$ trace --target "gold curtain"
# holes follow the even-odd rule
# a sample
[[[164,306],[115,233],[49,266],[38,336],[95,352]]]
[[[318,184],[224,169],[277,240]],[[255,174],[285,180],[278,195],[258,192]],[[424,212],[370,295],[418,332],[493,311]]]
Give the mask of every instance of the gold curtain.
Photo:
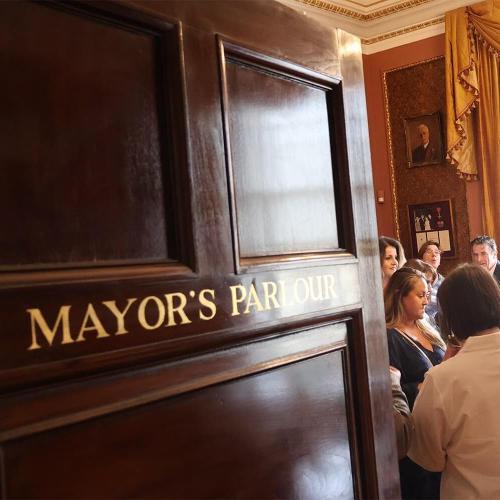
[[[446,60],[447,134],[448,147],[447,158],[457,169],[459,175],[468,180],[481,179],[484,197],[483,222],[486,233],[500,240],[500,77],[499,68],[500,46],[500,0],[490,0],[447,13],[445,18],[446,40],[445,56]]]

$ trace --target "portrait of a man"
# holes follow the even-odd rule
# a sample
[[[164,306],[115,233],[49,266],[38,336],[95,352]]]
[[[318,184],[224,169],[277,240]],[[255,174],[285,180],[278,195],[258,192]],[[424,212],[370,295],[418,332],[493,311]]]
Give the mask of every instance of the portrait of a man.
[[[417,130],[420,143],[417,147],[412,150],[412,163],[418,163],[431,162],[437,160],[437,152],[435,147],[431,144],[430,139],[430,134],[429,127],[423,123],[418,126]]]
[[[439,113],[430,114],[410,119],[405,120],[405,125],[408,163],[409,167],[441,163],[443,160],[443,148]]]

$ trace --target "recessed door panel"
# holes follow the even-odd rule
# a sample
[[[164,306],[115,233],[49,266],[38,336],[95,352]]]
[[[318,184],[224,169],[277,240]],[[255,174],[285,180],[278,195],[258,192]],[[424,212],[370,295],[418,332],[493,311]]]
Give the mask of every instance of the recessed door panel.
[[[344,384],[347,376],[345,329],[341,329],[340,345],[336,350],[318,357],[284,365],[277,368],[186,394],[119,414],[10,442],[4,447],[7,497],[20,498],[218,498],[288,498],[293,499],[354,498],[353,456],[349,438],[348,405],[349,391]],[[52,464],[44,464],[47,456],[52,457]]]
[[[4,96],[0,118],[2,181],[0,185],[0,224],[2,231],[0,250],[0,269],[16,270],[89,266],[136,262],[164,262],[169,259],[167,218],[172,216],[165,205],[170,197],[168,149],[170,131],[166,129],[168,114],[164,94],[166,90],[168,67],[160,48],[173,42],[162,38],[162,31],[151,32],[133,24],[125,26],[110,17],[93,18],[76,11],[68,11],[41,4],[24,2],[3,2],[0,20],[0,47],[3,63],[0,94]]]
[[[230,53],[225,59],[226,109],[228,125],[228,145],[234,193],[235,220],[240,259],[276,255],[332,251],[339,247],[335,201],[329,115],[328,108],[331,90],[269,66],[265,62],[258,66],[249,64],[243,59],[234,59]]]

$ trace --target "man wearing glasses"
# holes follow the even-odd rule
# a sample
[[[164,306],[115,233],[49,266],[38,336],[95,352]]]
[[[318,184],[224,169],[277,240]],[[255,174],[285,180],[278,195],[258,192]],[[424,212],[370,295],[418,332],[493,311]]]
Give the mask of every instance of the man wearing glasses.
[[[441,259],[441,251],[439,242],[432,240],[427,240],[420,248],[418,254],[418,258],[429,264],[434,268],[437,274],[437,277],[431,285],[431,292],[429,302],[426,308],[426,311],[429,317],[434,321],[431,322],[435,323],[436,315],[438,311],[437,296],[437,292],[445,277],[439,273],[438,269]]]
[[[500,286],[500,262],[497,257],[498,256],[497,247],[495,240],[489,236],[485,235],[477,237],[471,241],[471,248],[472,262],[480,265],[486,269],[496,280]]]

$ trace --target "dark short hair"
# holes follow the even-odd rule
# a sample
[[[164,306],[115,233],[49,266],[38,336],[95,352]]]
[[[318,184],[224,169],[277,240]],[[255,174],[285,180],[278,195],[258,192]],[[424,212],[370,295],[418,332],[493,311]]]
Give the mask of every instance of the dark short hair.
[[[443,282],[438,290],[437,296],[441,310],[441,330],[444,335],[448,336],[452,334],[461,341],[484,330],[500,326],[500,288],[490,273],[481,266],[474,264],[463,264],[455,269]]]
[[[434,240],[427,240],[427,241],[423,243],[418,252],[418,259],[422,259],[429,246],[435,246],[440,250],[440,243]]]
[[[470,243],[471,248],[475,245],[488,245],[491,249],[492,251],[496,253],[497,251],[497,246],[495,240],[491,237],[487,235],[480,235],[473,239]]]
[[[381,264],[385,255],[385,249],[388,247],[392,247],[396,249],[396,258],[398,262],[398,267],[402,266],[406,260],[404,250],[401,244],[398,240],[384,236],[379,237],[379,247],[380,259]]]

